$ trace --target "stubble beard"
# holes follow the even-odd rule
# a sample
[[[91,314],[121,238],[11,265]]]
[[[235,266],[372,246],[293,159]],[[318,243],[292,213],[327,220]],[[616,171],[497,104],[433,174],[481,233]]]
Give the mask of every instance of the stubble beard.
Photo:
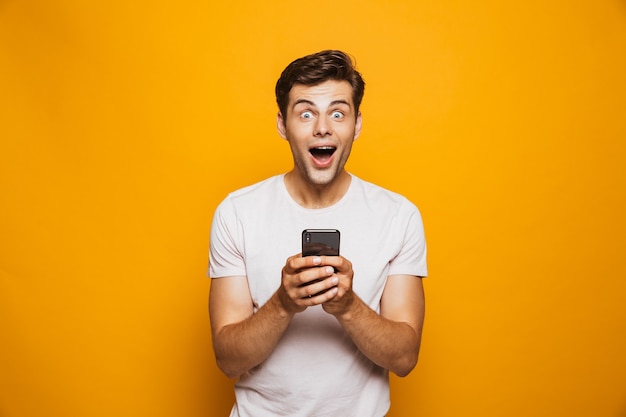
[[[345,163],[347,161],[341,160],[336,165],[334,164],[324,169],[318,169],[310,165],[304,164],[300,166],[304,168],[299,171],[303,174],[303,179],[309,184],[315,187],[322,187],[332,185],[340,176],[344,169]]]
[[[305,173],[306,178],[307,182],[315,186],[325,186],[330,184],[338,177],[339,167],[331,167],[324,170],[319,170],[312,168],[308,168]]]
[[[344,168],[350,154],[350,149],[347,150],[337,162],[326,168],[321,169],[317,168],[307,159],[308,155],[304,157],[294,155],[294,167],[298,174],[305,183],[313,187],[318,188],[328,186],[338,180],[344,170]]]

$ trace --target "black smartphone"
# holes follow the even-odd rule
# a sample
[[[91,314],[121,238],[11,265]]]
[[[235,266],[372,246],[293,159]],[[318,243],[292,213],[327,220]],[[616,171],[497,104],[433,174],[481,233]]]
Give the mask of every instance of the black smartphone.
[[[305,229],[302,233],[302,256],[322,255],[331,256],[339,256],[340,232],[335,229]]]

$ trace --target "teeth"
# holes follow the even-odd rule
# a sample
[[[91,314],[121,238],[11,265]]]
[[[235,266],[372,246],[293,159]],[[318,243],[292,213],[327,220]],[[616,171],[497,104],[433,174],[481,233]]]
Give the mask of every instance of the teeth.
[[[311,154],[317,157],[322,157],[324,156],[329,157],[335,152],[336,148],[332,146],[321,146],[319,147],[314,147],[310,149]]]

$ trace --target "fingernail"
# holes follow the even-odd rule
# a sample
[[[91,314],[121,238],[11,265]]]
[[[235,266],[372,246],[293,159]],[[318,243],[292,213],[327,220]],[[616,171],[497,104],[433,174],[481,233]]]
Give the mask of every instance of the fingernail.
[[[334,273],[334,268],[330,266],[327,266],[326,269],[327,274],[331,275],[332,274]]]
[[[321,264],[321,258],[317,256],[313,258],[313,261],[314,265],[318,265]]]

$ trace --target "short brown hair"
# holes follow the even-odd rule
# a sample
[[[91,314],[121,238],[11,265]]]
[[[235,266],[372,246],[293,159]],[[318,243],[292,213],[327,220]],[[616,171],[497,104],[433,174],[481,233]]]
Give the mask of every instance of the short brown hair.
[[[355,111],[357,115],[364,93],[365,83],[360,73],[356,70],[354,60],[344,52],[337,50],[326,50],[308,55],[297,59],[290,63],[283,71],[276,84],[275,91],[277,103],[281,114],[286,117],[289,94],[294,84],[311,85],[316,85],[329,80],[348,81],[352,87]]]

